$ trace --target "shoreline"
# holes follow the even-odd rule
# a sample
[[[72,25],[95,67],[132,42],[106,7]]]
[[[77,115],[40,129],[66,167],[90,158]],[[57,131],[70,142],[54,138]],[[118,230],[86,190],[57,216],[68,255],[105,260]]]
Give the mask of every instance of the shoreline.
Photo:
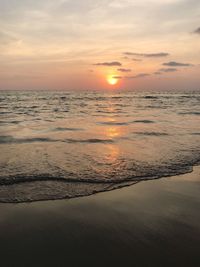
[[[187,171],[173,175],[168,175],[160,177],[145,178],[145,177],[139,180],[129,180],[117,183],[111,183],[89,182],[87,181],[85,182],[69,180],[60,179],[62,180],[57,179],[53,179],[35,180],[34,179],[29,182],[27,181],[24,182],[18,181],[12,184],[1,185],[0,190],[0,194],[2,194],[1,190],[7,188],[3,193],[7,193],[14,192],[14,196],[12,201],[9,196],[7,198],[0,197],[0,204],[11,204],[32,203],[37,202],[56,201],[67,200],[71,199],[87,197],[101,193],[106,192],[115,191],[113,190],[121,189],[125,187],[133,186],[141,182],[154,181],[162,179],[171,178],[178,176],[186,175],[194,172],[194,168],[200,167],[198,163],[190,167],[189,167]],[[51,186],[55,189],[57,183],[59,188],[61,184],[64,186],[68,186],[68,188],[72,187],[72,191],[74,190],[73,186],[76,185],[88,186],[89,185],[98,187],[99,186],[105,186],[105,188],[99,189],[94,189],[87,193],[78,193],[73,196],[70,196],[70,188],[66,195],[57,197],[53,196],[49,196],[45,198],[30,199],[24,200],[20,200],[20,196],[17,196],[16,192],[18,188],[23,187],[19,190],[21,195],[23,195],[23,190],[26,194],[26,186],[32,185],[32,188],[37,187],[37,183],[42,183],[44,188],[47,184],[47,187]]]
[[[200,166],[196,166],[192,173],[160,179],[145,181],[132,186],[125,187],[84,197],[61,200],[46,201],[27,203],[10,204],[0,203],[0,234],[1,242],[0,247],[2,256],[1,261],[3,266],[9,267],[38,266],[104,266],[137,266],[141,267],[152,266],[185,266],[196,267],[200,265],[199,255],[200,235],[200,215],[198,211],[200,202]]]

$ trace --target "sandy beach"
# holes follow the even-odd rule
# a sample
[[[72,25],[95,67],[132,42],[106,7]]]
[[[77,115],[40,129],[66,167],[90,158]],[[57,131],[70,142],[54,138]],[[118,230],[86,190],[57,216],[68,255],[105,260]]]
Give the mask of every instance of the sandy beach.
[[[100,193],[95,195],[67,200],[38,202],[18,204],[0,204],[0,236],[1,266],[7,267],[40,266],[143,266],[186,266],[195,267],[200,266],[199,250],[200,244],[200,215],[199,211],[200,197],[200,167],[194,167],[194,171],[188,174],[155,180],[142,182],[132,186],[108,192]]]

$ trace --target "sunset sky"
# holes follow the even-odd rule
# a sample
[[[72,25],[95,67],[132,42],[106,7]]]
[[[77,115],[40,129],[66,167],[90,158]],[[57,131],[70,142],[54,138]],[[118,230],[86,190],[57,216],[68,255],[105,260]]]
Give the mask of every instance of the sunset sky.
[[[149,90],[154,89],[191,90],[200,89],[200,0],[41,0],[0,0],[0,89],[65,89],[69,90],[100,89],[116,88],[138,90]]]

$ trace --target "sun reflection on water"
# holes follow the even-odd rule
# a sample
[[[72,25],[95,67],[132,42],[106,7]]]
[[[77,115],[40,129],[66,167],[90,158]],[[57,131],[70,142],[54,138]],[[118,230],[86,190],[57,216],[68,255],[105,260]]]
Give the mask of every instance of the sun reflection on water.
[[[108,127],[106,130],[106,136],[109,138],[120,137],[122,134],[122,132],[120,128],[118,127]]]
[[[106,160],[111,163],[116,162],[118,160],[120,153],[120,148],[116,145],[108,145],[107,147]]]

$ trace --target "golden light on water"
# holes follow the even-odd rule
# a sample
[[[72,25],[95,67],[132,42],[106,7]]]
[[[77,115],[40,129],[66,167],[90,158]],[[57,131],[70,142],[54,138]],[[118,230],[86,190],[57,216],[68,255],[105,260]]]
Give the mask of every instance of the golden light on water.
[[[119,137],[121,134],[121,129],[117,127],[110,127],[106,129],[106,136],[109,138]]]
[[[110,162],[114,162],[118,160],[116,159],[118,159],[120,154],[120,150],[118,146],[114,145],[109,145],[108,144],[107,149],[106,161]]]

